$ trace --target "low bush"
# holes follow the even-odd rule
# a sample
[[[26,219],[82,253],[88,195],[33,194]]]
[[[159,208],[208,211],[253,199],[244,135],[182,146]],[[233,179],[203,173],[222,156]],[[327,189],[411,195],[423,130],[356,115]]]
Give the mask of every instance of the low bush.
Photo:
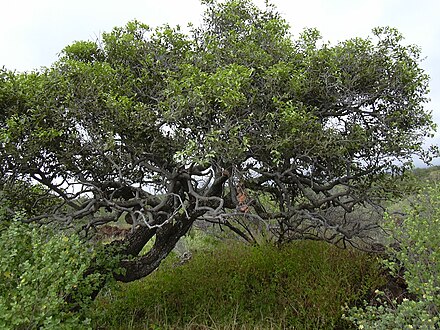
[[[414,299],[404,299],[400,302],[387,296],[382,292],[378,292],[378,303],[375,307],[367,305],[363,308],[350,308],[347,318],[353,322],[361,329],[440,329],[440,184],[435,184],[424,188],[415,199],[411,200],[406,216],[398,225],[393,221],[389,222],[391,228],[398,246],[397,250],[390,250],[393,256],[390,260],[385,260],[385,264],[390,270],[392,276],[398,276],[399,271],[404,270],[403,277],[408,287],[408,292]]]
[[[81,242],[77,235],[66,235],[49,228],[23,224],[17,218],[0,230],[0,329],[76,329],[91,328],[90,322],[81,311],[91,303],[90,294],[101,279],[99,274],[84,277],[84,273],[95,256],[95,252]]]
[[[360,252],[348,250],[341,250],[322,242],[306,241],[299,241],[280,248],[268,245],[258,247],[241,245],[236,243],[217,246],[215,250],[198,253],[185,265],[177,267],[175,260],[169,260],[161,268],[146,279],[128,284],[120,284],[115,289],[104,291],[96,302],[92,318],[95,329],[123,329],[230,328],[269,329],[273,328],[320,329],[346,328],[347,324],[341,318],[344,303],[353,303],[361,299],[370,289],[380,284],[382,280],[379,274],[379,268],[374,258]]]

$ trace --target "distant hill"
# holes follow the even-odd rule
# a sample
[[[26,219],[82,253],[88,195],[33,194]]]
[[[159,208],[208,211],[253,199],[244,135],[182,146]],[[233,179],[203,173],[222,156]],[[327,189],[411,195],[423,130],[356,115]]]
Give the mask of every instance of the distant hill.
[[[431,167],[422,168],[418,168],[414,169],[414,175],[415,175],[417,179],[421,180],[426,181],[426,180],[434,182],[439,182],[440,180],[440,166],[429,166]]]

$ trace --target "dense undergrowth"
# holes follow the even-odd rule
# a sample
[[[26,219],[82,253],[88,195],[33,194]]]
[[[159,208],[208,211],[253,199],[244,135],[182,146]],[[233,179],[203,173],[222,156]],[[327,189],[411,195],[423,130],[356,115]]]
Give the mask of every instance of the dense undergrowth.
[[[322,242],[308,241],[299,241],[280,248],[268,245],[258,247],[242,245],[238,243],[222,244],[214,249],[196,253],[189,262],[181,266],[176,266],[176,258],[169,258],[161,268],[149,277],[143,280],[127,284],[119,284],[112,288],[102,292],[93,309],[92,322],[95,329],[280,329],[349,329],[351,324],[341,319],[344,304],[354,304],[362,300],[369,292],[383,283],[376,259],[358,251],[342,250]]]

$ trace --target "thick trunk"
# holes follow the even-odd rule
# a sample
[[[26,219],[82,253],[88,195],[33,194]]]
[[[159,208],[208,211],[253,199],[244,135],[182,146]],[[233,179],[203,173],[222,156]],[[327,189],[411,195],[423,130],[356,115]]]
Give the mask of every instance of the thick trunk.
[[[123,274],[114,271],[113,276],[116,280],[123,282],[129,282],[140,279],[150,274],[159,266],[162,261],[173,249],[180,238],[188,232],[198,215],[196,214],[188,220],[183,216],[177,218],[175,222],[167,224],[159,228],[151,229],[147,227],[138,227],[123,240],[117,240],[106,246],[108,253],[112,255],[116,253],[120,254],[123,258],[120,263],[120,267],[124,270]],[[95,265],[87,270],[84,274],[85,277],[97,273],[105,274],[114,270],[109,269],[102,265]],[[151,249],[146,255],[138,256],[145,245],[152,239],[155,234],[156,238],[155,243]],[[75,311],[79,310],[80,306],[71,295],[65,298],[67,303],[71,304],[71,310]],[[90,296],[94,300],[105,284],[105,275]]]
[[[129,282],[140,279],[150,274],[159,266],[162,261],[174,248],[181,237],[186,234],[191,227],[196,217],[192,217],[191,219],[181,219],[179,221],[165,225],[157,229],[155,243],[149,252],[143,256],[138,257],[130,260],[125,259],[121,261],[121,267],[126,271],[122,274],[115,274],[114,276],[118,281]]]

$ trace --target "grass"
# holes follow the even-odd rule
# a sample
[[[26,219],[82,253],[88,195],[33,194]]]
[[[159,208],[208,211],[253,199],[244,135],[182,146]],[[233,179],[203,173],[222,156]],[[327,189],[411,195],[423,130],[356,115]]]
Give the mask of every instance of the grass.
[[[94,329],[310,329],[347,329],[350,325],[341,320],[344,304],[356,304],[367,294],[382,283],[379,268],[374,258],[358,251],[341,250],[323,242],[305,241],[298,241],[282,248],[267,245],[258,247],[235,243],[223,244],[211,250],[203,250],[195,254],[191,261],[182,266],[175,267],[176,259],[169,258],[160,269],[145,279],[127,284],[118,284],[102,292],[95,303],[91,317]]]

